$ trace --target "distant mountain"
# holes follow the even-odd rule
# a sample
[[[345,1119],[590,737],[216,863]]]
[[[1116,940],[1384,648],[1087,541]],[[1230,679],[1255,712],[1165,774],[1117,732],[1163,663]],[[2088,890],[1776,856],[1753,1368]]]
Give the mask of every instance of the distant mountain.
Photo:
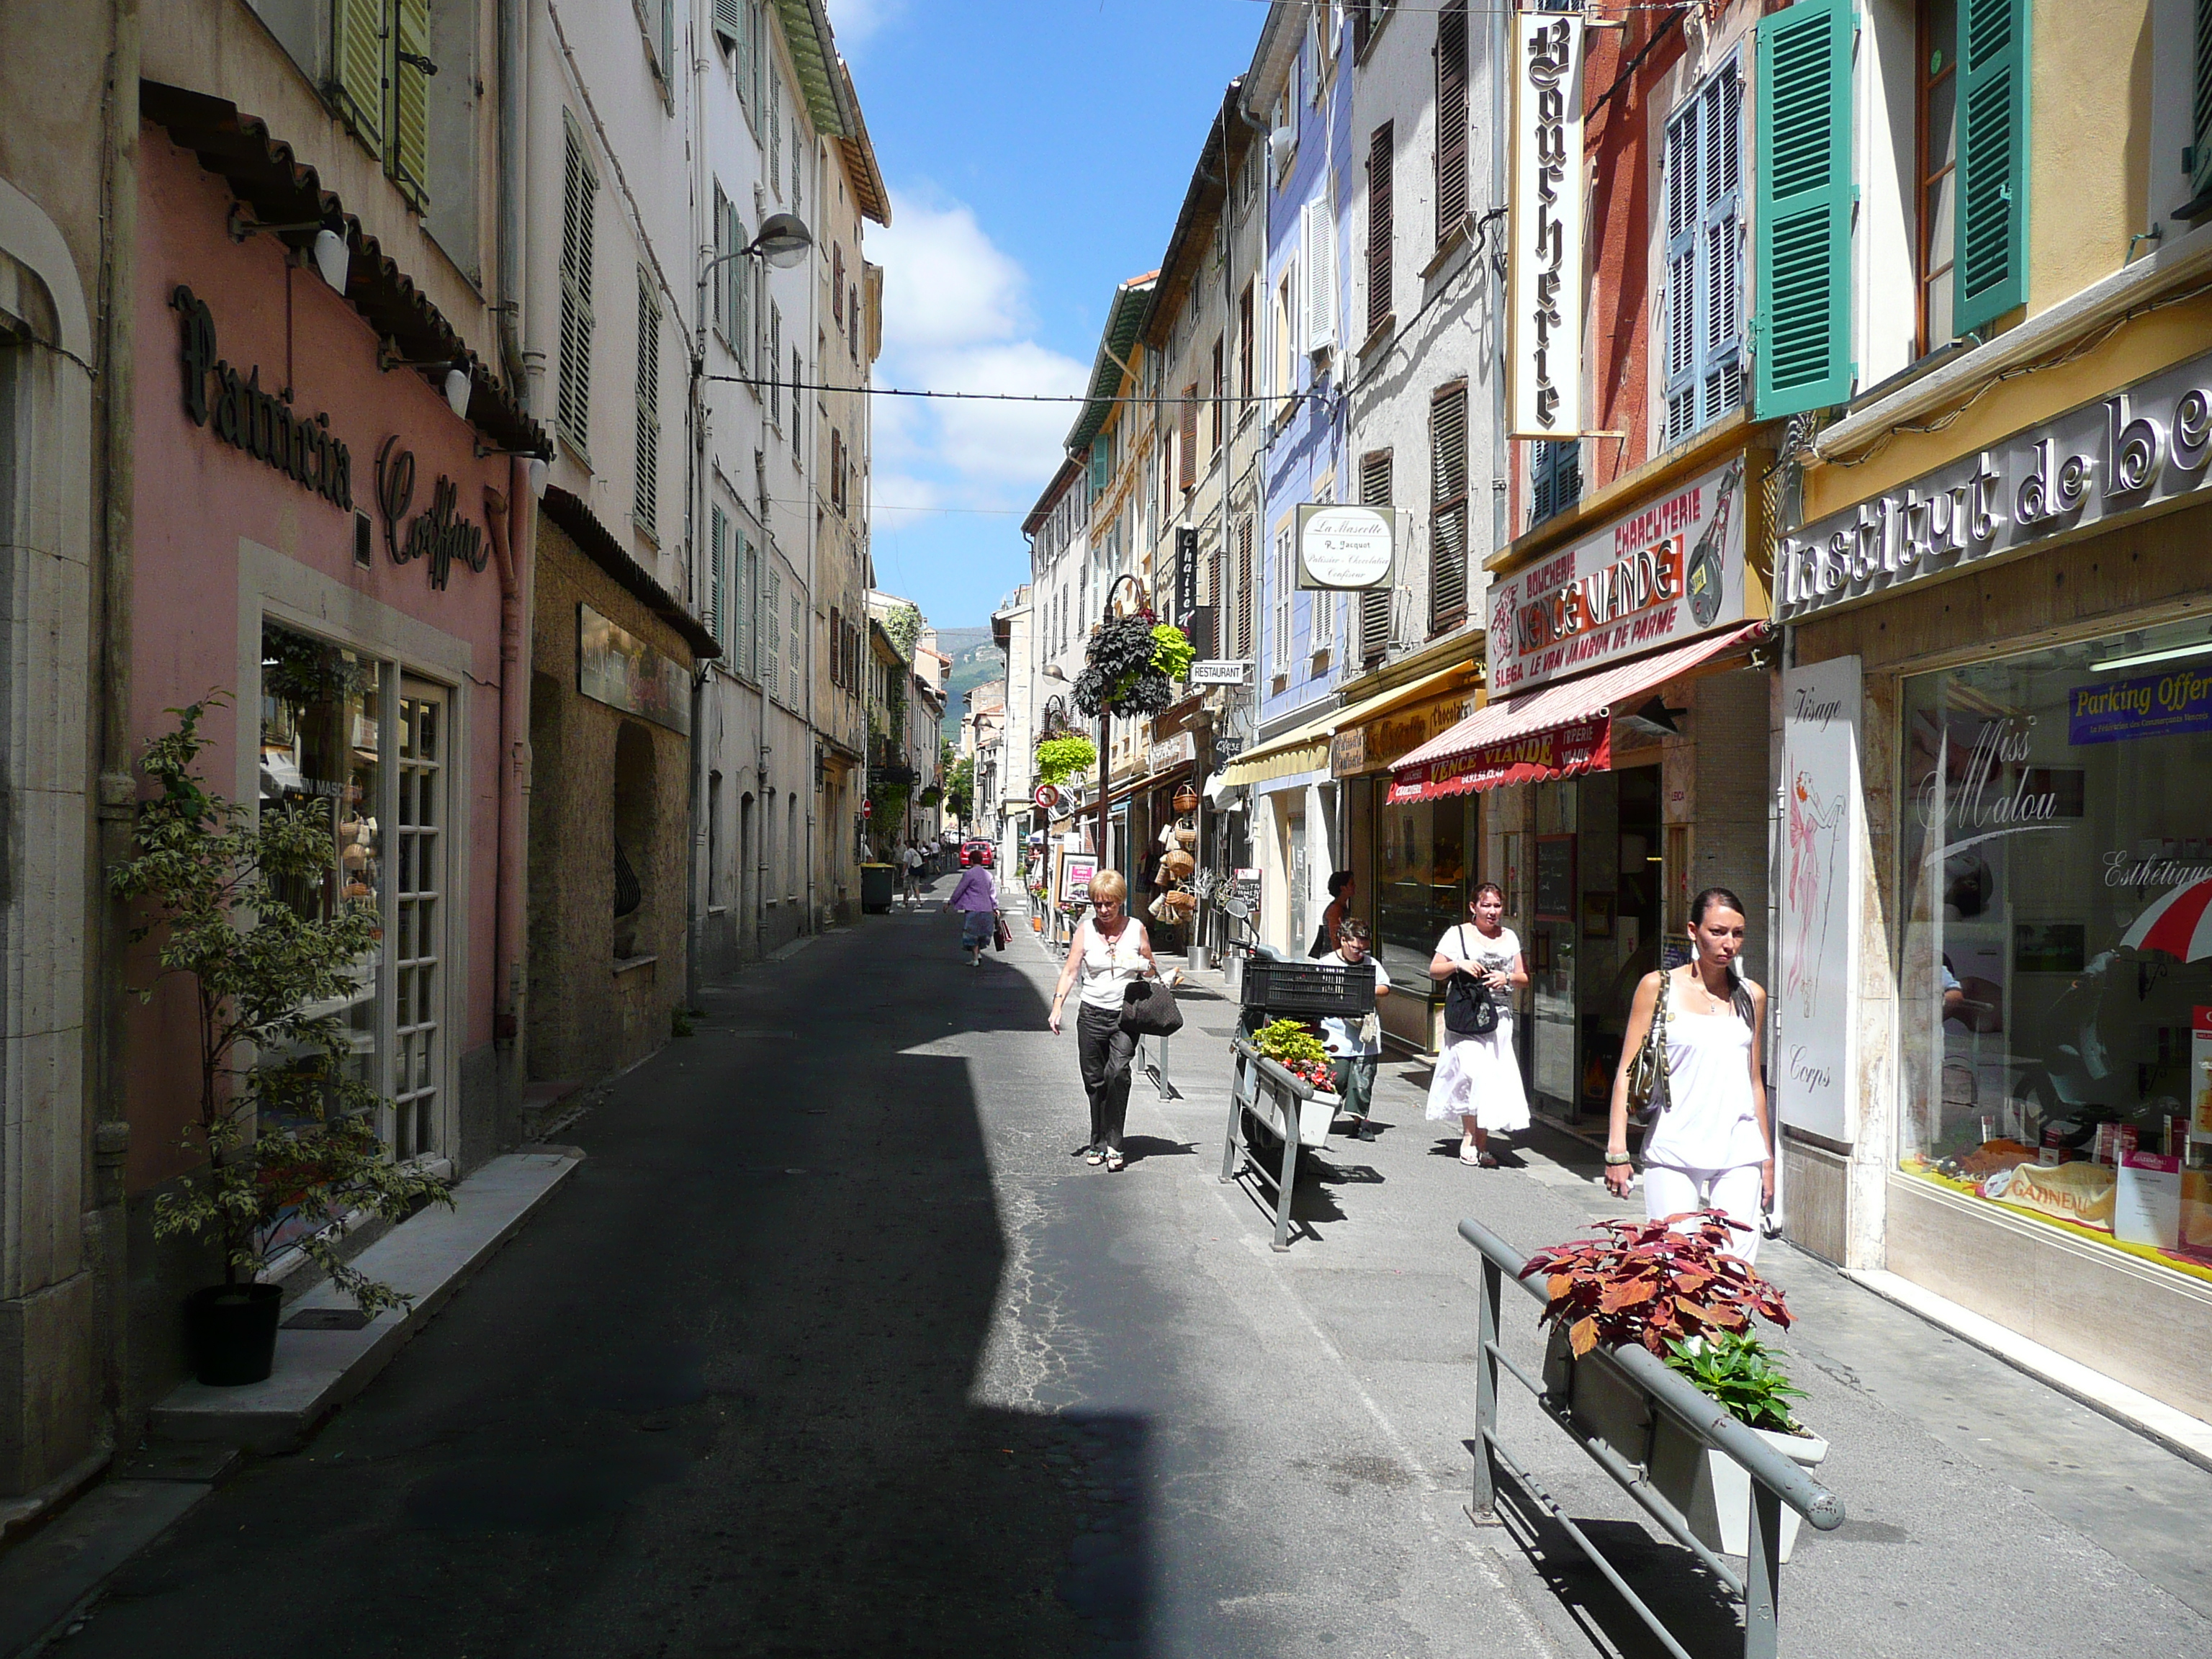
[[[957,744],[961,720],[966,712],[964,694],[972,689],[1005,677],[1005,655],[992,643],[991,629],[985,628],[939,629],[939,649],[953,659],[947,680],[946,708],[941,727],[945,740]]]

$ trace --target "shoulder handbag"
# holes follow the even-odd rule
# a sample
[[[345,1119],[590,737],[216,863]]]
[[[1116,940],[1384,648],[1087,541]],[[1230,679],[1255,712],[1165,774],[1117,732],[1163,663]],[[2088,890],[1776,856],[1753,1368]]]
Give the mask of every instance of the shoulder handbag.
[[[1456,969],[1447,982],[1445,995],[1445,1023],[1448,1032],[1461,1036],[1488,1036],[1496,1030],[1499,1013],[1484,981]],[[1460,942],[1464,948],[1463,926],[1459,933]]]
[[[1125,1000],[1120,1023],[1122,1030],[1140,1036],[1169,1037],[1182,1028],[1184,1022],[1170,987],[1160,981],[1139,981],[1130,983],[1125,993]]]
[[[994,909],[994,948],[1002,954],[1011,941],[1011,930],[1002,913]]]
[[[1316,959],[1324,957],[1335,947],[1329,939],[1326,922],[1317,925],[1316,936],[1309,951],[1309,958]]]
[[[1627,1081],[1627,1103],[1631,1114],[1645,1127],[1655,1125],[1669,1105],[1669,1076],[1666,1029],[1671,990],[1668,974],[1663,969],[1651,1025],[1631,1066]]]

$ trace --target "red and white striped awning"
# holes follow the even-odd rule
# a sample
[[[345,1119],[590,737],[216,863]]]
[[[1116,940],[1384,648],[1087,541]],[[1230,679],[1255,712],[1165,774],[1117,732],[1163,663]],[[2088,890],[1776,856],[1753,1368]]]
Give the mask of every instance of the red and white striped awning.
[[[1510,785],[1609,769],[1611,720],[1613,711],[1698,665],[1765,632],[1769,624],[1760,620],[1590,675],[1488,704],[1392,764],[1391,804],[1443,798]]]

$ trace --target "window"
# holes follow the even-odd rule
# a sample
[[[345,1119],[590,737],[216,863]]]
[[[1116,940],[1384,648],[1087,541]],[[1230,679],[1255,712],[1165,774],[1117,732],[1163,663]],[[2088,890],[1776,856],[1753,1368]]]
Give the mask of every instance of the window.
[[[1430,557],[1430,625],[1431,633],[1441,633],[1465,621],[1468,610],[1469,501],[1468,495],[1468,390],[1462,381],[1436,392],[1431,410],[1431,483]]]
[[[733,256],[744,245],[740,222],[724,190],[716,183],[714,203],[714,266],[713,310],[714,327],[734,354],[743,355],[738,345],[746,260]]]
[[[768,97],[767,137],[769,154],[768,176],[770,185],[781,194],[782,184],[781,136],[782,132],[781,88],[780,77],[772,67],[769,72],[767,87]]]
[[[796,792],[787,792],[786,872],[787,901],[796,902],[798,896],[804,849],[799,836],[799,799]]]
[[[748,539],[741,527],[738,535],[741,573],[738,607],[740,671],[757,682],[760,678],[760,622],[761,584],[758,546]]]
[[[1272,603],[1270,618],[1272,638],[1268,655],[1276,675],[1286,674],[1292,651],[1295,596],[1292,532],[1286,524],[1278,529],[1274,544]]]
[[[708,902],[710,909],[726,909],[728,885],[724,868],[722,820],[724,778],[719,769],[709,773],[707,809],[708,868]]]
[[[782,692],[781,639],[782,605],[782,587],[781,574],[771,566],[767,574],[767,588],[762,612],[762,638],[765,654],[760,677],[764,689],[772,696],[781,698]]]
[[[1738,64],[1731,59],[1685,100],[1667,125],[1664,152],[1667,276],[1663,445],[1671,447],[1741,405],[1744,397],[1741,307],[1741,89]]]
[[[1210,432],[1209,454],[1218,459],[1224,441],[1224,425],[1221,401],[1225,392],[1224,356],[1225,343],[1224,338],[1218,337],[1212,348],[1211,380],[1211,400],[1208,416]]]
[[[1107,432],[1097,434],[1091,441],[1089,455],[1090,470],[1089,488],[1093,501],[1104,492],[1111,480],[1113,456],[1113,434]]]
[[[1306,274],[1304,327],[1304,349],[1310,354],[1321,353],[1334,346],[1337,322],[1336,263],[1336,230],[1330,206],[1324,199],[1306,203],[1302,210],[1302,252]]]
[[[833,319],[842,325],[844,318],[844,282],[842,244],[833,242],[833,252],[831,289],[831,305]]]
[[[804,214],[802,196],[805,161],[804,131],[795,114],[792,123],[792,162],[791,199],[793,213]]]
[[[805,699],[802,678],[805,659],[804,647],[806,617],[805,595],[795,590],[790,599],[790,630],[788,644],[788,699],[793,708],[803,708]]]
[[[430,80],[439,67],[430,56],[431,27],[429,0],[333,0],[331,95],[343,120],[378,157],[404,196],[418,211],[428,209]]]
[[[1382,587],[1364,591],[1359,597],[1359,658],[1364,662],[1372,662],[1385,654],[1389,645],[1393,586],[1387,584]],[[1359,501],[1362,506],[1388,509],[1392,506],[1393,453],[1386,450],[1367,453],[1359,463]]]
[[[1531,459],[1531,528],[1568,509],[1580,499],[1579,443],[1575,441],[1545,441],[1536,443]]]
[[[729,647],[726,612],[726,574],[728,553],[728,521],[723,509],[717,504],[710,508],[710,567],[708,586],[709,629],[726,656]]]
[[[1237,309],[1237,392],[1245,405],[1240,411],[1240,418],[1255,394],[1255,308],[1253,286],[1249,281],[1240,294]]]
[[[1367,165],[1368,222],[1366,330],[1370,335],[1382,329],[1391,317],[1394,279],[1393,252],[1393,165],[1394,124],[1386,122],[1376,129],[1371,136]]]
[[[805,376],[802,355],[795,346],[791,354],[792,427],[791,434],[794,448],[794,461],[799,461],[798,447],[804,441],[803,413]]]
[[[648,537],[658,538],[657,514],[659,414],[659,350],[661,313],[647,268],[640,267],[638,274],[635,436],[635,467],[633,513],[637,527]]]
[[[1254,632],[1253,591],[1254,587],[1254,526],[1249,518],[1239,524],[1236,580],[1235,615],[1237,658],[1252,658],[1257,669],[1257,652]]]
[[[1182,491],[1189,492],[1196,483],[1200,386],[1194,382],[1186,386],[1182,390],[1178,435],[1179,465],[1178,483]]]
[[[1916,159],[1917,270],[1918,274],[1917,351],[1925,354],[1954,337],[1952,274],[1954,270],[1958,149],[1956,0],[1922,9],[1918,21],[1918,87]]]
[[[770,424],[780,427],[782,410],[780,372],[781,348],[781,317],[779,305],[770,301],[768,309],[768,331],[766,371],[768,381],[767,411]]]
[[[1297,265],[1294,259],[1286,263],[1277,286],[1272,318],[1273,349],[1270,359],[1270,394],[1286,402],[1298,392],[1295,368],[1295,337],[1301,320],[1297,295]]]
[[[860,360],[861,349],[862,320],[859,292],[856,284],[848,284],[848,334],[851,360],[857,364]]]
[[[830,611],[828,635],[830,649],[830,678],[833,686],[842,686],[844,682],[844,639],[841,608],[833,605]]]
[[[1856,25],[1851,0],[1799,0],[1759,20],[1756,92],[1757,211],[1753,215],[1759,349],[1754,359],[1756,414],[1762,420],[1842,403],[1850,393],[1850,245],[1856,194],[1851,169],[1851,59]]]
[[[561,261],[561,298],[557,422],[563,437],[577,450],[587,452],[593,316],[592,307],[592,246],[595,227],[596,179],[575,125],[564,114],[565,145],[563,232]]]
[[[1466,225],[1469,207],[1468,0],[1449,0],[1438,16],[1436,56],[1437,123],[1435,153],[1436,240],[1439,249]]]

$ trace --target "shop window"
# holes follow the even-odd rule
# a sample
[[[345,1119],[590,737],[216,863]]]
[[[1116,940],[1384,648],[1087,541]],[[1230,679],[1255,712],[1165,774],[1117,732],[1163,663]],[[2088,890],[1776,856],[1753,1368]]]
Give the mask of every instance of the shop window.
[[[1381,806],[1375,902],[1378,953],[1396,987],[1413,995],[1439,994],[1427,971],[1437,941],[1465,917],[1465,894],[1474,872],[1471,857],[1476,809],[1472,797]]]
[[[657,896],[653,890],[658,811],[655,760],[651,737],[642,726],[625,720],[618,731],[615,750],[612,797],[613,957],[623,961],[638,953],[641,939],[648,951],[654,935],[654,901]]]
[[[1899,1151],[1902,1170],[1962,1196],[2212,1280],[2212,954],[2199,944],[2212,873],[2212,641],[2201,620],[1908,680],[1905,703],[1906,804],[1900,836],[1906,915],[1899,1000],[1905,1086]],[[1811,1005],[1828,988],[1797,987]]]
[[[445,770],[449,737],[444,692],[411,680],[405,684],[398,708],[394,982],[394,1062],[392,1084],[393,1153],[403,1159],[434,1151],[446,1060],[443,1019],[448,869],[452,854],[446,836],[450,793]]]

